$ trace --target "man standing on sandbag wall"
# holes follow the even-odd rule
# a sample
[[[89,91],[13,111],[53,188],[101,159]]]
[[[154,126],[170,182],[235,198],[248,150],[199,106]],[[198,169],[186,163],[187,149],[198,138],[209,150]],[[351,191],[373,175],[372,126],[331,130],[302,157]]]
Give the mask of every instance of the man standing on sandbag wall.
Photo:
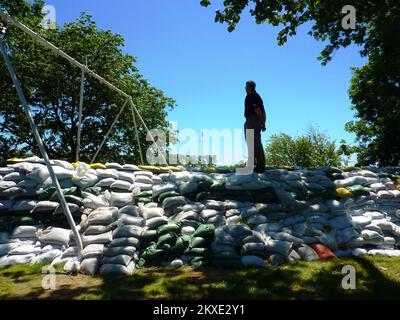
[[[266,115],[263,103],[263,101],[260,96],[256,91],[256,83],[253,81],[246,81],[246,91],[247,95],[245,99],[245,113],[244,113],[246,120],[244,127],[246,140],[248,148],[248,162],[254,159],[254,163],[255,166],[254,171],[262,174],[265,170],[265,155],[264,150],[261,139],[261,131],[266,131]],[[249,128],[254,130],[254,150],[254,157],[252,157],[251,150],[252,149],[249,143],[252,141],[247,141],[246,132]],[[249,167],[249,162],[246,166]],[[250,166],[254,165],[251,162]]]

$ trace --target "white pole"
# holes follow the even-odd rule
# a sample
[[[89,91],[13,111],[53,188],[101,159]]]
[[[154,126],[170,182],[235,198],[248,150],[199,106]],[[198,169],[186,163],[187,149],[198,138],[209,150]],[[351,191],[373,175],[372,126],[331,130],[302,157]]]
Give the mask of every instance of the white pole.
[[[79,161],[80,155],[81,136],[82,122],[83,99],[84,97],[84,88],[85,74],[83,70],[82,71],[81,79],[80,96],[79,110],[78,125],[77,140],[76,157],[75,161]]]
[[[131,107],[132,117],[134,125],[136,138],[139,151],[140,156],[141,164],[144,164],[142,152],[140,142],[138,130],[135,116],[135,112],[133,107]]]
[[[77,247],[77,254],[79,261],[81,260],[83,251],[82,242],[80,235],[76,228],[75,223],[72,216],[59,183],[52,166],[49,158],[38,131],[28,106],[21,86],[11,62],[4,41],[0,35],[0,49],[3,56],[11,77],[20,100],[29,122],[30,126],[40,150],[40,151],[48,169],[52,182],[56,189],[61,205],[69,223],[76,241]]]

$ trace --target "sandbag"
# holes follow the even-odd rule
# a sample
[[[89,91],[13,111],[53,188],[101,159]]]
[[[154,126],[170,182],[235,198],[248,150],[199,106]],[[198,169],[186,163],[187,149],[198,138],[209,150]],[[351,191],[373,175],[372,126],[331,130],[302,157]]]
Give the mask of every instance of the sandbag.
[[[155,229],[159,227],[160,225],[167,224],[168,222],[168,218],[164,216],[162,217],[157,217],[149,219],[146,222],[146,226],[150,229]]]
[[[132,259],[132,256],[128,255],[120,254],[121,255],[110,256],[112,257],[108,256],[104,257],[102,263],[105,264],[117,264],[127,266]]]
[[[107,244],[111,242],[112,240],[112,231],[106,233],[95,235],[83,235],[82,238],[83,245],[86,246],[92,244]]]
[[[50,227],[44,230],[40,230],[36,232],[36,238],[43,243],[50,243],[50,244],[54,243],[63,245],[68,246],[71,231],[68,229],[58,228],[54,227]]]
[[[110,274],[115,274],[130,275],[134,272],[135,266],[134,262],[131,262],[126,266],[119,264],[104,264],[100,267],[99,274],[103,275]]]
[[[112,234],[114,239],[116,238],[120,238],[135,237],[140,238],[141,235],[143,231],[143,228],[133,225],[121,225],[123,226],[119,226],[116,230],[114,230]]]
[[[11,236],[11,238],[36,238],[36,233],[38,230],[38,228],[34,226],[20,226],[15,228]]]
[[[113,239],[111,243],[110,242],[109,247],[126,247],[124,246],[131,247],[135,247],[135,248],[139,247],[140,241],[138,238],[134,237],[126,237],[124,238],[119,238]]]
[[[319,260],[319,256],[318,255],[309,245],[305,244],[301,244],[301,245],[295,247],[296,252],[301,256],[302,260],[310,261],[315,260]]]
[[[316,252],[320,260],[325,261],[336,257],[334,253],[332,252],[330,248],[325,245],[317,243],[310,245],[312,249]]]
[[[290,249],[291,249],[292,245],[293,244],[287,241],[274,240],[270,239],[266,241],[265,245],[265,249],[267,252],[271,252],[278,253],[286,257],[287,257]]]
[[[80,266],[80,272],[84,274],[93,275],[91,276],[95,275],[99,267],[100,262],[100,258],[98,257],[93,257],[91,258],[83,259]]]
[[[27,254],[25,255],[20,255],[4,256],[0,258],[0,268],[4,268],[15,264],[21,264],[30,263],[35,256],[35,254]]]
[[[87,220],[88,224],[97,225],[108,225],[116,220],[118,215],[118,209],[114,207],[100,207],[90,213]]]
[[[133,204],[133,193],[121,193],[111,192],[111,195],[109,203],[110,203],[110,206],[120,208],[124,207],[130,204]]]
[[[33,264],[48,264],[52,262],[55,258],[60,256],[62,255],[62,251],[58,249],[54,249],[54,250],[49,251],[41,254],[32,259],[30,263]]]
[[[253,256],[249,255],[250,256],[242,256],[241,259],[241,264],[247,267],[264,267],[266,266],[266,262],[261,258],[257,256]]]
[[[138,217],[140,216],[139,208],[136,206],[132,205],[128,205],[123,207],[119,210],[119,215],[126,214],[131,216]]]
[[[132,246],[123,246],[119,247],[109,247],[104,249],[104,256],[107,257],[112,257],[120,255],[124,255],[131,256],[131,257],[135,254],[136,250],[136,248]]]

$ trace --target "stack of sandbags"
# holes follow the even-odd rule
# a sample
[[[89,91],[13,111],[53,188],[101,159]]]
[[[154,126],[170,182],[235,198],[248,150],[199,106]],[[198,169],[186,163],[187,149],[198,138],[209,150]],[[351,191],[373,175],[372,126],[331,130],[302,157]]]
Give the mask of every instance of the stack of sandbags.
[[[109,245],[113,239],[113,230],[117,228],[116,220],[118,219],[118,208],[114,207],[101,207],[94,210],[88,215],[85,229],[82,236],[83,247],[82,260],[80,267],[80,272],[92,275],[96,274],[99,268],[103,258],[105,246]]]

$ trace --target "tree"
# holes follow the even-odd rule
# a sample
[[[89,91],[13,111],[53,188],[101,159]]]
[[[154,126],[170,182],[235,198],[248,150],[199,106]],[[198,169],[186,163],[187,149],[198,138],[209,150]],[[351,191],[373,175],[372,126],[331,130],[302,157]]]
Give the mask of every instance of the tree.
[[[90,15],[84,14],[75,21],[53,30],[45,30],[38,27],[42,17],[43,0],[28,4],[25,0],[5,1],[6,9],[14,16],[73,57],[82,62],[87,58],[88,67],[132,96],[135,104],[146,123],[148,128],[168,130],[167,113],[176,104],[173,99],[165,97],[162,91],[153,87],[143,77],[135,66],[136,59],[132,56],[122,52],[125,43],[122,36],[105,30],[99,30]],[[56,56],[49,50],[32,40],[18,29],[9,26],[6,42],[12,51],[12,61],[22,85],[29,104],[50,157],[74,161],[77,143],[78,117],[81,77],[81,71],[62,58]],[[125,101],[116,93],[89,76],[85,76],[81,154],[81,161],[89,161],[97,149]],[[19,101],[4,63],[0,63],[0,81],[5,89],[0,92],[0,156],[5,158],[12,156],[25,156],[40,153],[30,131],[26,117],[19,105]],[[139,162],[139,155],[130,107],[127,105],[97,160],[102,161]],[[151,142],[146,142],[146,130],[136,117],[143,156]]]
[[[313,168],[325,166],[341,166],[344,160],[341,156],[342,154],[340,150],[336,148],[335,143],[325,134],[313,127],[309,127],[305,134],[295,138],[283,133],[277,135],[273,135],[266,148],[266,164],[270,166],[281,166],[285,165],[290,166],[295,166],[307,168]]]

